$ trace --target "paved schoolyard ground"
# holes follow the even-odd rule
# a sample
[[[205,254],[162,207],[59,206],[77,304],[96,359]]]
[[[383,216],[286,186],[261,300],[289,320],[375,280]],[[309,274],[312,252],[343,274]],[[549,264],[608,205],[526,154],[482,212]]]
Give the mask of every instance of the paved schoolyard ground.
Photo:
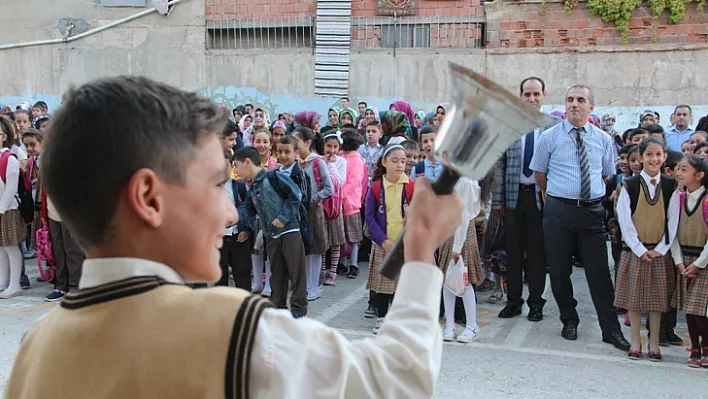
[[[453,399],[480,398],[490,399],[503,398],[589,398],[694,399],[707,396],[708,388],[708,369],[693,370],[686,366],[687,353],[684,347],[661,348],[665,359],[662,363],[626,360],[626,354],[601,341],[601,335],[594,312],[582,269],[575,268],[573,276],[581,321],[578,341],[566,341],[560,337],[561,324],[558,318],[558,312],[549,289],[544,321],[537,323],[528,322],[524,316],[508,320],[497,319],[497,314],[504,304],[493,305],[485,303],[489,293],[480,293],[478,312],[481,334],[478,340],[470,344],[445,343],[444,348],[442,370],[435,398]],[[373,337],[371,331],[374,321],[363,317],[368,295],[364,287],[367,271],[364,267],[358,280],[340,279],[336,287],[323,287],[323,298],[311,303],[309,316],[334,327],[351,339],[365,339]],[[36,318],[57,305],[44,303],[42,299],[52,288],[46,283],[36,283],[37,270],[35,260],[29,260],[27,264],[33,287],[22,296],[0,302],[0,392],[4,387],[22,335]],[[682,316],[677,333],[687,340],[685,321]],[[629,339],[629,327],[623,327],[625,334]]]

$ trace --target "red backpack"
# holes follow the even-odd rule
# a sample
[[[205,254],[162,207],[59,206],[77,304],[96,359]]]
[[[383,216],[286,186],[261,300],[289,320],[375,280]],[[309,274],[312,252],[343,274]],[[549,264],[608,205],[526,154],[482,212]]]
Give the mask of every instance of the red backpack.
[[[333,192],[331,196],[320,201],[324,209],[325,216],[331,220],[336,218],[341,214],[343,202],[342,191],[342,187],[338,180],[333,175],[330,180],[331,180],[333,188]],[[313,165],[313,172],[318,190],[322,190],[323,184],[320,169],[320,162],[325,163],[326,168],[327,166],[323,159],[320,156]]]
[[[372,193],[376,202],[378,207],[381,193],[382,180],[377,180],[371,183],[371,187]],[[408,204],[410,204],[413,196],[414,188],[414,180],[409,178],[409,183],[404,185],[404,189],[406,198]]]
[[[703,201],[702,211],[705,223],[708,227],[708,196],[704,196]],[[684,191],[680,191],[679,194],[680,205],[680,209],[684,209],[686,201],[686,192]]]

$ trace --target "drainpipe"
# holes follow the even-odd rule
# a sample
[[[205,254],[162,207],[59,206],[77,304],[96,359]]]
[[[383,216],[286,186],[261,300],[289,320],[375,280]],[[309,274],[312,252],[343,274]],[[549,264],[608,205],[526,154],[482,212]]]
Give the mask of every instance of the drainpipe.
[[[0,45],[0,50],[4,50],[53,44],[68,43],[103,31],[122,24],[145,16],[157,11],[159,11],[154,7],[152,8],[130,16],[120,19],[99,27],[97,27],[77,35],[64,37],[59,39],[52,39],[18,43],[10,44]],[[166,3],[167,6],[179,3],[184,0],[172,0]],[[69,26],[66,33],[70,33],[71,24]]]

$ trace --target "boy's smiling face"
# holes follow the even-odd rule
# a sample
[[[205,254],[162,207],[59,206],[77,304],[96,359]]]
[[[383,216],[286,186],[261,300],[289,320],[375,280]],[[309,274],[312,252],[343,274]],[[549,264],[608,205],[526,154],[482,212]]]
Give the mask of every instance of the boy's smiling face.
[[[405,173],[410,176],[410,173],[418,161],[419,157],[419,151],[418,151],[414,149],[410,149],[406,150],[406,162]]]
[[[421,138],[422,148],[427,157],[431,157],[432,155],[433,148],[434,142],[436,138],[436,133],[434,132],[432,133],[427,133],[423,134]]]

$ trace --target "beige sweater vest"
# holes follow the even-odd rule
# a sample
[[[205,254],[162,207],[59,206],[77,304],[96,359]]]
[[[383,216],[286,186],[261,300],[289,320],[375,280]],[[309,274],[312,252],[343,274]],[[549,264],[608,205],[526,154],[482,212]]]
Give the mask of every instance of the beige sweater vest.
[[[267,301],[242,290],[225,288],[216,288],[195,290],[181,285],[169,284],[156,277],[136,277],[68,294],[60,306],[50,312],[33,326],[24,338],[6,389],[7,398],[96,398],[134,399],[143,398],[248,398],[249,361],[257,325],[263,309],[270,306]]]
[[[700,197],[690,215],[687,201],[681,211],[678,230],[678,240],[684,255],[691,256],[699,256],[705,245],[708,238],[708,231],[703,214],[703,196]]]
[[[641,187],[636,209],[632,217],[633,223],[637,231],[639,240],[646,246],[654,247],[661,239],[664,233],[665,214],[664,207],[664,199],[662,193],[661,186],[658,187],[655,193],[655,198],[651,199],[645,182],[641,179]]]

